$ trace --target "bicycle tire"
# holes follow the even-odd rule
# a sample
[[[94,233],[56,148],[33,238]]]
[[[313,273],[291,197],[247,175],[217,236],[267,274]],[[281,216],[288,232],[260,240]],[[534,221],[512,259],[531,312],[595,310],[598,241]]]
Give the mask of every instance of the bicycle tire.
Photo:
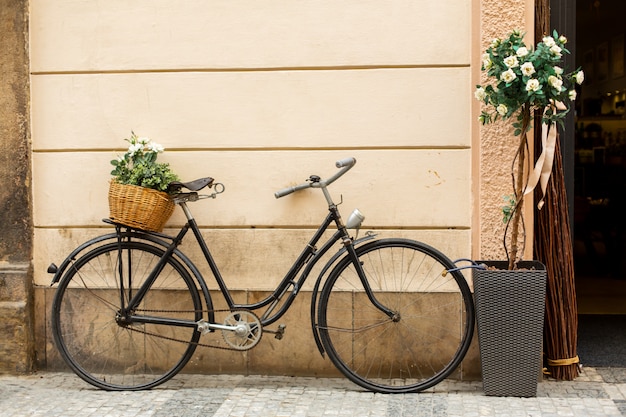
[[[322,290],[318,312],[318,328],[324,349],[335,366],[351,381],[368,390],[383,393],[405,393],[422,391],[436,385],[452,374],[462,361],[470,345],[474,327],[474,306],[471,292],[461,272],[450,272],[443,276],[443,272],[454,267],[451,261],[439,251],[423,243],[405,239],[381,239],[355,249],[375,298],[398,315],[395,320],[374,306],[364,291],[364,287],[349,256],[345,256],[332,270]]]
[[[125,323],[117,317],[121,309],[122,296],[126,303],[144,281],[164,253],[164,249],[142,242],[125,241],[120,243],[111,243],[92,249],[70,265],[61,280],[54,297],[52,309],[52,329],[56,345],[63,359],[76,374],[88,383],[105,390],[135,390],[150,389],[170,379],[184,367],[194,353],[200,334],[196,327],[183,327],[161,324]],[[137,314],[199,321],[202,317],[202,302],[194,281],[183,265],[174,258],[169,258],[135,312]],[[119,262],[120,257],[122,262],[124,289],[120,289]]]

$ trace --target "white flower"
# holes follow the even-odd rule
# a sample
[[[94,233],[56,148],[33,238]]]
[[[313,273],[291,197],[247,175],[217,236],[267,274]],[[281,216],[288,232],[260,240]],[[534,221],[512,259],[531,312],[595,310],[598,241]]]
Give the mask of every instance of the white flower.
[[[525,62],[521,67],[522,74],[525,76],[530,76],[536,72],[534,66],[531,62]]]
[[[568,40],[567,39],[565,36],[561,35],[559,38],[559,42],[563,44],[566,44]]]
[[[563,55],[561,53],[562,49],[556,44],[551,47],[550,46],[550,50],[555,56],[560,57]]]
[[[491,43],[490,46],[493,50],[493,48],[497,48],[501,42],[501,39],[495,38],[494,38]]]
[[[563,81],[559,78],[555,76],[550,76],[548,79],[548,83],[556,90],[560,92],[560,91],[562,87]]]
[[[514,68],[518,66],[519,66],[519,62],[516,56],[512,55],[507,57],[503,59],[503,61],[505,65],[509,68]]]
[[[542,40],[545,45],[549,48],[550,48],[556,44],[554,39],[550,36],[547,36],[542,39]]]
[[[153,143],[148,144],[148,149],[153,152],[160,153],[164,152],[164,148],[160,144],[152,142]]]
[[[578,93],[574,90],[570,90],[568,94],[569,99],[573,101],[576,100],[577,94]]]
[[[134,143],[136,144],[132,144],[129,146],[127,154],[128,154],[131,156],[135,155],[137,152],[141,152],[143,149],[143,145],[139,143]]]
[[[525,47],[521,47],[516,51],[516,55],[519,57],[525,57],[529,52],[527,48]]]
[[[526,85],[526,91],[531,91],[535,92],[539,90],[540,89],[540,85],[539,80],[535,79],[529,79]]]
[[[488,53],[486,53],[482,55],[482,65],[485,70],[489,70],[493,65],[493,64]]]
[[[581,84],[583,83],[584,79],[584,73],[581,69],[581,71],[577,72],[575,76],[576,83],[580,85]]]
[[[500,75],[500,79],[506,82],[507,83],[509,83],[516,79],[517,76],[516,75],[511,68],[510,70],[505,71]]]
[[[144,145],[147,145],[150,141],[151,140],[147,137],[138,137],[137,139],[137,143]]]
[[[486,96],[486,92],[483,87],[478,87],[475,92],[474,94],[476,99],[483,102],[487,95]]]
[[[499,104],[496,109],[498,113],[502,116],[504,116],[507,114],[508,110],[507,106],[503,104]]]
[[[557,76],[561,76],[563,73],[563,69],[558,66],[554,66],[554,70]]]

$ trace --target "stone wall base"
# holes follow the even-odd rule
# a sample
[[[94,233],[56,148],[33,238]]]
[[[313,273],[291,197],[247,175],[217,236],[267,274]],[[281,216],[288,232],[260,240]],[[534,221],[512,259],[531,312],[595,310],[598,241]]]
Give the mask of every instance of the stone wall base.
[[[0,366],[0,373],[27,373],[33,371],[34,357],[34,345],[33,320],[30,284],[31,280],[29,264],[23,263],[16,264],[0,264],[0,323]]]

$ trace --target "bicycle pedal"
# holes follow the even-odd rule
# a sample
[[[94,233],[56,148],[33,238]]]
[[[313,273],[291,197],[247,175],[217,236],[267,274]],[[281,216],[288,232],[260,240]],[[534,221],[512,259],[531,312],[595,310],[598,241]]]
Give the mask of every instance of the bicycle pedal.
[[[277,329],[276,331],[266,330],[264,331],[275,335],[274,337],[279,340],[281,340],[282,339],[285,332],[286,326],[287,325],[281,324],[280,324]]]

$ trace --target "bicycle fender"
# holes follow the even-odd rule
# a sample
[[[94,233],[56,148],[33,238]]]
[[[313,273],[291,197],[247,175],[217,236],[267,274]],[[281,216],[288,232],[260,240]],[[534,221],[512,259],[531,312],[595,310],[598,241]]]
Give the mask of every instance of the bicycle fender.
[[[75,261],[80,253],[91,247],[106,241],[114,239],[118,239],[117,233],[109,233],[89,240],[83,243],[73,250],[64,260],[58,268],[52,263],[48,268],[48,272],[54,274],[52,279],[51,286],[59,282],[65,271],[71,262]],[[168,245],[165,241],[145,233],[131,231],[122,233],[122,238],[131,237],[144,239],[157,244],[163,247],[167,247]]]
[[[344,246],[334,254],[331,258],[324,266],[319,274],[312,291],[311,308],[311,324],[315,342],[323,358],[326,355],[322,345],[317,326],[316,316],[319,291],[324,278],[333,265],[348,251]],[[365,236],[356,240],[352,243],[354,247],[359,246],[365,242],[376,238],[378,234],[369,233]]]
[[[112,239],[117,239],[117,233],[109,233],[111,234],[102,235],[87,241],[83,243],[73,250],[64,260],[58,268],[52,263],[48,268],[48,272],[54,273],[51,285],[52,286],[60,281],[60,279],[71,262],[77,259],[79,253],[83,252],[87,248],[95,245],[102,242]]]

